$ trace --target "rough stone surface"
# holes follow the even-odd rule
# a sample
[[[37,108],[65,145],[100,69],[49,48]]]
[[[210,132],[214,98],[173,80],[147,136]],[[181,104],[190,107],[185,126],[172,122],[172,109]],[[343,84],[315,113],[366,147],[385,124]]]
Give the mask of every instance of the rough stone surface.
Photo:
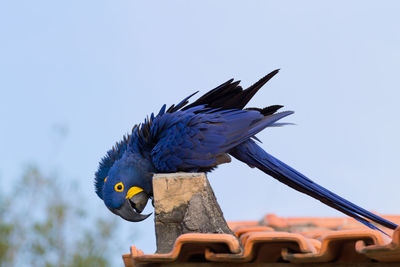
[[[157,247],[157,253],[167,253],[171,251],[175,241],[178,236],[185,233],[222,233],[233,234],[227,225],[222,212],[218,204],[213,191],[204,173],[176,173],[172,174],[155,174],[153,178],[154,205],[155,207],[155,223]]]

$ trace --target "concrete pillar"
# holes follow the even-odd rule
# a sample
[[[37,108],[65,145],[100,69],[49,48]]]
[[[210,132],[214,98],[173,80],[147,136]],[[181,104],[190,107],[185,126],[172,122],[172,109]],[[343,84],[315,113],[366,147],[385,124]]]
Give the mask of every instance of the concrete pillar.
[[[222,233],[233,234],[227,225],[213,191],[204,173],[173,173],[169,174],[155,174],[153,177],[153,185],[155,216],[155,224],[157,247],[157,253],[167,253],[171,251],[175,241],[178,236],[185,233]]]

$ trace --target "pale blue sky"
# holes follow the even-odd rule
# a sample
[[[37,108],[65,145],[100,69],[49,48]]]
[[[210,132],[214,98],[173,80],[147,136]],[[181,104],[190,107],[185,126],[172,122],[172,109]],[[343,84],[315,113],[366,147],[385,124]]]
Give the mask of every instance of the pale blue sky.
[[[400,213],[398,190],[400,176],[398,172],[400,144],[399,110],[400,30],[400,3],[394,1],[160,1],[32,1],[0,1],[0,4],[0,166],[0,183],[3,187],[21,173],[21,167],[28,162],[36,162],[48,170],[59,169],[64,178],[78,180],[82,191],[87,192],[87,202],[81,204],[106,216],[113,216],[93,192],[92,179],[99,160],[112,145],[136,123],[141,122],[147,114],[159,110],[162,104],[175,103],[196,90],[206,91],[233,77],[242,80],[243,86],[248,86],[270,71],[281,67],[281,71],[251,102],[252,107],[281,104],[297,113],[285,119],[297,125],[267,130],[258,135],[266,150],[321,184],[365,208],[383,213]],[[340,214],[330,208],[279,183],[261,172],[235,161],[208,175],[227,220],[257,220],[267,213],[275,213],[282,216],[336,216]],[[123,223],[124,227],[141,233],[139,239],[126,244],[126,253],[132,243],[148,252],[155,251],[153,217],[140,224]]]

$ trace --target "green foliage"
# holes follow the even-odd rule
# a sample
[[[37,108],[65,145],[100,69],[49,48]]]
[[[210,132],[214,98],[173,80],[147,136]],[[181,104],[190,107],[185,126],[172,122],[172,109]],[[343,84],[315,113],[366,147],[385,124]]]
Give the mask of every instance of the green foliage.
[[[55,175],[45,176],[36,166],[29,166],[24,172],[20,180],[15,183],[15,187],[6,195],[0,191],[0,266],[46,266],[50,267],[61,266],[67,267],[78,266],[111,266],[109,251],[113,252],[115,245],[113,229],[118,222],[114,220],[109,221],[98,218],[82,209],[81,198],[78,189],[71,184],[65,184]]]
[[[12,262],[13,260],[13,244],[9,241],[15,229],[14,225],[12,223],[8,223],[4,221],[7,211],[8,203],[2,199],[0,199],[0,266],[6,265],[3,263]]]

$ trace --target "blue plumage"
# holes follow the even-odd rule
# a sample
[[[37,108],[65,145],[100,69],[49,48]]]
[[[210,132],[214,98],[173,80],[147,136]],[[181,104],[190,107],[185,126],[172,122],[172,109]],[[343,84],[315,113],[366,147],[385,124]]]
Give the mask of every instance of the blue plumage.
[[[394,229],[398,226],[346,200],[315,183],[297,171],[265,152],[254,140],[257,133],[268,127],[286,125],[277,121],[293,113],[292,111],[276,112],[283,106],[275,105],[261,109],[257,108],[243,108],[259,89],[279,71],[275,70],[244,91],[237,82],[229,81],[210,91],[191,104],[187,102],[194,94],[184,99],[178,104],[167,109],[165,104],[157,115],[151,114],[150,118],[145,119],[144,123],[133,128],[131,133],[115,145],[100,162],[99,168],[95,175],[95,188],[97,194],[111,211],[129,221],[141,221],[149,216],[141,214],[148,200],[152,195],[152,173],[185,171],[186,172],[211,171],[220,164],[230,162],[230,155],[247,164],[257,168],[289,186],[299,191],[311,196],[332,207],[358,220],[373,229],[378,229],[372,222]]]

